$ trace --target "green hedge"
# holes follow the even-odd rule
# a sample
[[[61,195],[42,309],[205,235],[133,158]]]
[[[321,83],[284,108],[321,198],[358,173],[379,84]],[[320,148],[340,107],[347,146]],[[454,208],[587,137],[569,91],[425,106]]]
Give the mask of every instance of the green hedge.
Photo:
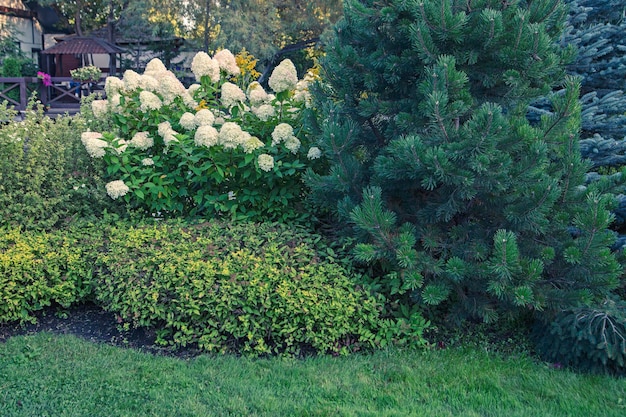
[[[356,345],[375,345],[380,307],[373,297],[357,289],[348,272],[340,265],[320,256],[313,246],[318,239],[308,233],[276,224],[239,224],[213,223],[190,227],[171,223],[162,225],[114,229],[110,235],[107,253],[100,258],[100,280],[96,290],[97,299],[107,309],[116,313],[128,326],[159,327],[160,342],[177,345],[196,343],[206,351],[238,351],[257,354],[276,353],[298,354],[303,347],[323,352],[345,352]]]
[[[61,232],[48,233],[40,232],[22,232],[18,229],[0,229],[0,323],[16,321],[23,322],[36,322],[32,313],[47,306],[56,305],[67,307],[82,301],[92,293],[92,283],[93,249],[100,238],[96,229],[89,230],[93,234],[90,238],[87,229],[80,231],[74,229],[73,233]]]
[[[67,307],[90,299],[111,312],[124,329],[144,327],[156,330],[159,343],[178,347],[193,344],[208,352],[233,352],[257,355],[272,354],[296,355],[311,352],[342,354],[359,349],[383,346],[389,343],[424,344],[423,331],[428,325],[419,314],[403,319],[382,318],[380,301],[359,287],[350,269],[321,238],[302,229],[278,224],[265,224],[215,222],[191,225],[173,221],[155,221],[136,224],[121,222],[113,216],[113,221],[76,224],[62,231],[22,231],[18,228],[0,229],[0,322],[35,321],[33,312],[52,305]]]

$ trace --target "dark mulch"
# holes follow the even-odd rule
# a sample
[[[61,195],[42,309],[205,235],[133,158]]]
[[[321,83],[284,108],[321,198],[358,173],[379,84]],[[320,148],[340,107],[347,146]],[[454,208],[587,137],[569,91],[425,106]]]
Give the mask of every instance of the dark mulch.
[[[141,328],[128,331],[120,330],[114,314],[103,310],[94,304],[84,304],[65,310],[60,310],[56,308],[45,309],[35,314],[37,320],[36,324],[25,323],[21,325],[18,323],[0,324],[0,343],[5,342],[8,338],[19,335],[30,335],[40,332],[46,332],[59,335],[70,334],[94,343],[106,344],[119,347],[135,349],[140,351],[158,355],[171,356],[182,358],[190,358],[200,354],[199,350],[191,347],[177,349],[155,345],[156,336],[154,330]]]

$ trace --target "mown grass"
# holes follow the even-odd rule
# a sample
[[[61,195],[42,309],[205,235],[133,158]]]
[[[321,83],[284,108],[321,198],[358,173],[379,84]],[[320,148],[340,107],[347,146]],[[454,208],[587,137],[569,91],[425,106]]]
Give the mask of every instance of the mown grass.
[[[41,335],[13,337],[0,346],[0,416],[291,416],[564,416],[626,416],[626,380],[602,376],[583,375],[541,364],[524,355],[506,358],[477,349],[452,349],[432,351],[384,351],[369,355],[354,355],[347,357],[316,357],[303,360],[278,358],[256,359],[227,356],[203,356],[188,360],[156,356],[104,345],[96,345],[72,336]]]

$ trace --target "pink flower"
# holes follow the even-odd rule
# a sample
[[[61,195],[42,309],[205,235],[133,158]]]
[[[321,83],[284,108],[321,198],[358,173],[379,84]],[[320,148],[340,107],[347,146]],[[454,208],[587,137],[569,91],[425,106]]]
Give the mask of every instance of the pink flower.
[[[48,74],[40,71],[37,73],[37,77],[41,79],[42,79],[42,83],[47,87],[52,85],[51,77],[50,74]]]

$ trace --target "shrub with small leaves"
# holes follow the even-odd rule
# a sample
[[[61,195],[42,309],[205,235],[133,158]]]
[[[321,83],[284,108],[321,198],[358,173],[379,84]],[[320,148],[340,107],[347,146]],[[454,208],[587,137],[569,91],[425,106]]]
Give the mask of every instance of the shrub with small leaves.
[[[36,322],[32,313],[48,306],[57,305],[65,308],[85,300],[91,293],[91,282],[94,248],[100,243],[102,234],[96,228],[83,225],[79,228],[75,228],[60,232],[23,232],[18,229],[0,229],[0,323],[17,321],[22,322]]]
[[[47,230],[64,225],[78,218],[98,217],[105,210],[112,211],[119,210],[108,197],[100,180],[95,168],[102,161],[95,161],[90,158],[81,143],[80,134],[87,122],[80,116],[64,116],[52,119],[44,114],[42,106],[32,98],[23,120],[19,122],[15,121],[16,113],[5,104],[0,105],[0,120],[11,122],[0,126],[0,226],[20,227],[24,230]]]
[[[241,352],[254,355],[275,354],[295,355],[312,351],[344,354],[356,349],[393,343],[399,340],[423,343],[422,333],[427,323],[417,315],[413,321],[380,320],[380,305],[375,299],[357,286],[346,269],[319,250],[320,237],[301,230],[278,224],[231,224],[216,222],[193,226],[168,221],[159,224],[114,228],[110,234],[107,252],[99,258],[97,300],[108,310],[115,313],[124,327],[156,327],[159,342],[179,346],[194,344],[209,352]]]
[[[626,301],[608,299],[601,304],[590,307],[581,307],[564,311],[557,315],[551,323],[537,325],[535,332],[538,350],[546,360],[566,366],[593,372],[605,372],[618,375],[626,375]]]

